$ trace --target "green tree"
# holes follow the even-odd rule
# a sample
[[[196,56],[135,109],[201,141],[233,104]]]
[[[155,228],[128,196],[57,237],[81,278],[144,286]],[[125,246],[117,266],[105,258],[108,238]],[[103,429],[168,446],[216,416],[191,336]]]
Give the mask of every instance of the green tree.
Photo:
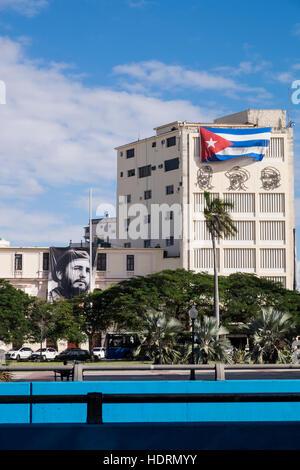
[[[290,313],[297,327],[298,335],[300,332],[299,328],[300,320],[300,295],[298,291],[291,291],[286,289],[280,284],[249,273],[234,273],[227,277],[220,277],[220,284],[222,284],[222,292],[223,300],[220,306],[223,323],[227,326],[230,332],[238,332],[238,324],[241,322],[245,324],[253,322],[256,317],[260,315],[263,308],[269,308]]]
[[[265,363],[287,362],[292,337],[295,333],[295,326],[292,321],[291,315],[287,313],[281,312],[271,308],[267,309],[263,309],[260,315],[252,323],[249,328],[250,333],[253,339],[253,348],[250,354],[252,360],[256,363]]]
[[[48,332],[53,341],[55,342],[59,339],[65,340],[71,343],[79,343],[85,341],[85,336],[82,331],[82,327],[81,320],[74,314],[73,307],[73,303],[69,300],[63,299],[59,299],[53,303],[52,310],[52,326],[49,332]]]
[[[214,270],[214,311],[217,327],[220,323],[219,306],[218,270],[217,261],[216,241],[217,239],[227,235],[234,235],[237,230],[231,217],[228,212],[229,209],[233,208],[233,204],[225,202],[218,198],[212,199],[209,192],[205,191],[204,194],[206,205],[204,209],[204,214],[209,232],[211,237],[213,250]]]
[[[198,363],[207,364],[211,361],[219,361],[226,362],[230,361],[228,351],[231,347],[230,341],[227,338],[219,336],[228,334],[228,330],[224,327],[218,325],[216,319],[213,317],[204,316],[200,321],[195,322],[195,362]],[[186,360],[190,362],[192,351],[191,344],[188,348]]]
[[[34,298],[29,310],[28,311],[27,319],[29,324],[29,331],[27,339],[33,342],[39,342],[45,338],[50,339],[52,332],[54,328],[53,315],[53,304],[43,299]]]
[[[144,318],[143,332],[140,333],[140,337],[141,343],[135,352],[135,357],[145,358],[149,358],[156,364],[158,364],[161,356],[162,362],[166,364],[175,363],[179,361],[181,355],[176,346],[176,341],[180,332],[182,330],[180,322],[174,318],[167,318],[162,312],[154,311],[148,311]],[[160,321],[160,326],[158,326],[158,321]]]
[[[3,279],[0,279],[0,340],[6,343],[12,342],[21,346],[25,340],[29,333],[29,329],[28,313],[32,304],[34,299],[29,296],[21,290],[15,288],[8,282]]]

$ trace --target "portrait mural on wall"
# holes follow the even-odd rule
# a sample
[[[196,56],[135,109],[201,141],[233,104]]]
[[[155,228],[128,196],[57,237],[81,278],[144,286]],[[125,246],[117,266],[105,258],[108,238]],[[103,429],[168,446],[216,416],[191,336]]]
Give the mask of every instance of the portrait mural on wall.
[[[198,186],[202,189],[209,190],[213,188],[212,184],[211,184],[213,172],[211,167],[207,165],[206,165],[198,169],[197,176],[197,182]]]
[[[279,187],[280,185],[281,178],[280,173],[276,168],[272,167],[265,167],[261,172],[261,174],[262,188],[266,190],[273,190]]]
[[[227,190],[230,191],[242,190],[246,192],[247,188],[245,185],[246,181],[248,180],[250,176],[249,172],[245,169],[238,166],[234,166],[232,169],[225,172],[226,177],[229,179],[230,184]]]
[[[89,250],[84,248],[64,248],[50,247],[50,260],[48,286],[48,301],[53,302],[61,298],[70,299],[78,295],[89,292],[90,288],[90,261]],[[96,249],[93,249],[92,289],[95,276],[95,267]]]

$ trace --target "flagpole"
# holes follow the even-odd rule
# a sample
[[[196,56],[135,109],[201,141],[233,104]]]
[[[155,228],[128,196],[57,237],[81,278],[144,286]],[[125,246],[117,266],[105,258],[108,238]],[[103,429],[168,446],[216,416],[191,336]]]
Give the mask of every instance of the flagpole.
[[[92,290],[92,271],[93,267],[92,258],[92,243],[93,239],[92,226],[92,188],[90,188],[89,191],[89,234],[90,232],[89,241],[89,251],[90,261],[89,284],[89,291],[91,294]]]

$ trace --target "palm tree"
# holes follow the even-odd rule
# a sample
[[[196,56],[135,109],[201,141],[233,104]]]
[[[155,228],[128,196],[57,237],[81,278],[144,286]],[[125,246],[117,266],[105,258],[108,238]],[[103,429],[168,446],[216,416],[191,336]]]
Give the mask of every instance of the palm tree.
[[[228,235],[234,235],[237,230],[231,217],[228,212],[228,209],[233,209],[233,203],[225,202],[218,198],[212,199],[209,192],[205,191],[204,194],[206,205],[204,209],[204,214],[209,232],[212,240],[214,267],[214,311],[217,327],[220,324],[219,307],[218,273],[217,260],[216,239]]]
[[[228,334],[228,330],[222,326],[218,326],[215,317],[203,316],[201,320],[195,324],[195,341],[196,345],[195,352],[195,362],[198,363],[206,364],[210,361],[215,361],[230,362],[230,355],[231,343],[226,337],[219,338],[219,336]],[[191,345],[189,347],[186,360],[188,360],[191,353]]]
[[[148,357],[157,365],[160,361],[160,357],[162,363],[176,363],[180,358],[181,354],[176,348],[176,342],[178,335],[182,330],[182,325],[176,318],[168,318],[161,312],[150,310],[145,314],[144,325],[144,332],[139,334],[141,343],[135,352],[133,356],[143,358]]]
[[[290,314],[277,311],[271,308],[263,309],[261,313],[252,323],[249,327],[250,335],[252,332],[253,343],[254,347],[251,353],[251,358],[257,363],[275,363],[278,361],[282,363],[287,361],[290,355],[289,352],[293,330],[295,326],[292,321]]]

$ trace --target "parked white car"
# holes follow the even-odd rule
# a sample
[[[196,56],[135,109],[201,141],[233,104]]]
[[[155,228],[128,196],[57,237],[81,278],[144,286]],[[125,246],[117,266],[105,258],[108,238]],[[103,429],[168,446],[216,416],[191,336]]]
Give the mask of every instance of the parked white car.
[[[99,360],[100,359],[106,358],[105,357],[105,348],[103,347],[97,347],[93,348],[93,354],[95,358]]]
[[[13,360],[18,360],[16,361],[27,359],[30,357],[33,352],[34,351],[30,348],[26,347],[21,347],[20,349],[16,349],[16,350],[13,349],[7,352],[6,355],[6,359]]]
[[[30,360],[40,360],[40,359],[44,361],[47,360],[54,360],[58,354],[58,352],[56,349],[49,347],[47,348],[45,348],[39,349],[33,353],[32,354],[29,359]]]

